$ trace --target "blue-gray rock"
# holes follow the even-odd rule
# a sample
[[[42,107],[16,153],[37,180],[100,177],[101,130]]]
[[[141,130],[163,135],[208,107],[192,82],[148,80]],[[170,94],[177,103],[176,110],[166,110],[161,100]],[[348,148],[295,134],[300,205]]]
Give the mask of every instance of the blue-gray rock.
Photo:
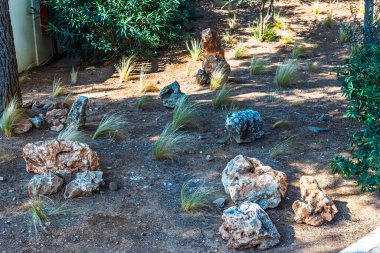
[[[109,185],[109,189],[112,191],[117,191],[119,188],[117,183],[115,182],[110,182]]]
[[[86,121],[86,113],[88,98],[84,96],[79,96],[75,101],[72,106],[66,120],[66,124],[74,127],[77,129],[85,127]]]
[[[224,207],[226,202],[226,198],[221,197],[216,199],[213,202],[213,203],[218,210],[223,210]]]
[[[229,137],[234,139],[238,143],[245,143],[252,142],[255,140],[263,137],[265,133],[263,129],[263,121],[260,115],[257,111],[251,110],[246,110],[244,111],[234,112],[227,115],[226,123],[225,126],[229,134]]]
[[[43,127],[45,123],[45,120],[42,118],[38,116],[35,117],[30,119],[31,122],[33,126],[37,129],[39,129]]]
[[[54,104],[52,102],[48,102],[45,104],[44,105],[42,108],[43,110],[47,110]]]
[[[160,93],[159,96],[162,102],[165,107],[173,109],[176,105],[178,100],[182,98],[185,94],[181,92],[179,83],[176,81],[171,84],[163,88]]]
[[[328,130],[326,128],[322,128],[313,126],[308,126],[307,128],[311,131],[317,133],[323,132],[327,132]]]

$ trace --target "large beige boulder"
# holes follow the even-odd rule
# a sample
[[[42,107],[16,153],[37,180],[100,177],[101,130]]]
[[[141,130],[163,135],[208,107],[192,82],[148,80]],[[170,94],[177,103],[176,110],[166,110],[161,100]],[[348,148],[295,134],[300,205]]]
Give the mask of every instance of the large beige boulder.
[[[27,144],[23,149],[23,156],[26,162],[26,171],[38,174],[53,173],[71,173],[80,171],[99,170],[99,159],[96,152],[94,151],[86,144],[74,141],[52,140],[47,141],[42,141]]]
[[[297,200],[293,203],[292,207],[295,214],[294,219],[297,223],[305,223],[314,226],[319,226],[323,224],[328,221],[331,221],[334,217],[334,216],[338,211],[336,207],[331,198],[327,196],[325,192],[320,188],[315,178],[308,176],[303,176],[300,180],[301,200]]]
[[[277,207],[285,195],[287,188],[287,178],[286,173],[272,169],[270,166],[265,166],[257,159],[238,155],[228,163],[222,174],[222,181],[226,193],[229,194],[234,203],[239,204],[244,201],[258,204],[264,209]]]

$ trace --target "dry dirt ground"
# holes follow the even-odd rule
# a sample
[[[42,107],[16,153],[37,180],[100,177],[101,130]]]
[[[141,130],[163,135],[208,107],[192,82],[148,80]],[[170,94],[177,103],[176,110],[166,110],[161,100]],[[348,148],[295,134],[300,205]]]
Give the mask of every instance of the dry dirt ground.
[[[315,74],[305,73],[295,87],[285,90],[277,88],[273,81],[276,66],[290,56],[291,46],[279,43],[259,43],[252,39],[247,24],[257,13],[247,8],[237,9],[237,15],[240,25],[238,32],[240,40],[248,46],[252,56],[267,57],[271,61],[270,72],[257,76],[250,76],[248,71],[249,59],[234,60],[232,48],[226,48],[227,59],[232,68],[233,93],[239,101],[240,108],[254,109],[260,112],[265,122],[266,137],[249,144],[239,145],[234,143],[218,144],[226,138],[223,112],[212,108],[210,103],[212,94],[208,89],[197,87],[193,78],[186,75],[187,56],[182,42],[149,61],[151,68],[150,80],[160,88],[178,79],[182,89],[193,101],[203,103],[200,129],[190,129],[191,143],[176,161],[157,162],[152,160],[153,143],[171,118],[172,112],[162,106],[157,96],[150,109],[142,111],[136,110],[135,103],[138,96],[138,75],[126,83],[120,84],[111,64],[91,70],[80,68],[78,84],[69,88],[75,96],[84,95],[90,98],[88,113],[88,143],[99,154],[106,184],[95,196],[67,200],[63,199],[62,192],[52,198],[55,204],[66,203],[68,207],[78,209],[75,214],[54,216],[48,231],[35,235],[31,227],[29,215],[23,206],[29,199],[26,184],[32,176],[26,172],[21,150],[26,143],[53,138],[58,134],[47,130],[35,130],[27,134],[6,139],[1,136],[1,146],[7,150],[7,158],[0,165],[0,175],[7,179],[0,184],[0,252],[232,252],[218,234],[218,229],[221,224],[220,213],[213,210],[185,213],[181,211],[179,200],[180,190],[183,183],[192,178],[203,178],[208,186],[218,190],[218,196],[225,196],[222,190],[221,173],[229,160],[240,154],[258,158],[263,162],[287,173],[290,181],[286,197],[279,207],[267,211],[282,236],[280,244],[266,252],[335,252],[347,246],[380,225],[379,194],[361,194],[353,181],[346,181],[332,173],[329,164],[333,157],[347,152],[348,134],[359,129],[359,125],[344,118],[347,103],[341,95],[334,70],[347,55],[347,48],[337,41],[339,24],[350,17],[348,2],[339,2],[338,6],[334,5],[335,24],[332,29],[323,28],[319,23],[327,14],[321,14],[316,18],[311,14],[310,3],[290,1],[281,3],[282,14],[286,17],[292,34],[298,39],[305,39],[314,49],[311,57],[299,60],[302,64],[308,59],[320,61],[321,66]],[[316,177],[320,184],[334,200],[339,212],[332,222],[320,227],[313,227],[293,222],[291,204],[301,196],[297,182],[302,175],[311,175]],[[22,86],[24,99],[49,99],[52,80],[57,76],[68,82],[71,65],[63,62],[32,70],[29,81]],[[124,113],[128,121],[128,138],[123,141],[102,140],[91,141],[91,135],[104,114],[115,111]],[[197,33],[208,26],[224,32],[227,13],[208,3],[203,6],[204,18],[194,21],[192,25]],[[269,157],[271,149],[291,135],[293,140],[285,152],[274,158]],[[294,128],[290,130],[272,130],[271,125],[282,118],[293,122]],[[317,126],[327,128],[329,132],[313,133],[306,126]],[[108,185],[111,181],[117,182],[121,189],[114,192],[109,190]],[[206,161],[207,154],[216,158],[212,161]],[[326,121],[317,120],[323,113]]]

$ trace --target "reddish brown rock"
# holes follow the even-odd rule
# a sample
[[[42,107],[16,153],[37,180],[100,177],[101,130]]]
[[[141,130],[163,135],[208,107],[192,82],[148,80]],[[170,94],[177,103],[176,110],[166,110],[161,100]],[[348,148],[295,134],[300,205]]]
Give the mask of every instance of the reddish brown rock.
[[[293,203],[292,207],[295,214],[294,219],[297,223],[305,223],[314,226],[319,226],[323,224],[328,221],[331,221],[334,217],[334,216],[338,211],[336,207],[331,198],[327,196],[325,192],[320,188],[315,178],[308,176],[304,176],[300,178],[301,200],[298,200]]]
[[[33,176],[28,185],[28,191],[30,195],[50,195],[58,192],[62,187],[64,182],[63,179],[56,175],[51,173],[45,173],[47,174]]]
[[[87,144],[73,141],[67,141],[51,140],[49,141],[41,141],[34,143],[27,144],[23,149],[23,156],[26,162],[26,170],[33,173],[42,174],[50,172],[53,173],[68,173],[91,170],[99,170],[99,159],[96,152],[92,150]]]
[[[33,126],[30,120],[28,119],[24,119],[22,120],[17,124],[13,130],[14,133],[18,134],[22,134],[27,132],[31,129],[32,129]]]
[[[53,119],[58,119],[66,117],[68,113],[68,109],[64,108],[65,109],[54,109],[47,112],[45,118],[49,121]]]

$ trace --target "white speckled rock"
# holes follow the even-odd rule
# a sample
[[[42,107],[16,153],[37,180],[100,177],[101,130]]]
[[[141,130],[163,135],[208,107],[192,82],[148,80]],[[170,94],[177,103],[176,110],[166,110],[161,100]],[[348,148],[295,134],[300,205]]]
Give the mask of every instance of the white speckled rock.
[[[39,175],[34,175],[32,179],[29,182],[28,187],[28,191],[30,195],[49,195],[57,193],[62,187],[64,182],[63,179],[56,175],[51,173],[45,173],[47,174]]]
[[[88,171],[80,173],[76,174],[76,179],[72,181],[67,185],[65,189],[64,196],[66,198],[73,198],[83,196],[90,196],[92,195],[94,191],[98,191],[99,190],[99,186],[103,183],[103,178],[102,180],[103,172],[101,171]]]

